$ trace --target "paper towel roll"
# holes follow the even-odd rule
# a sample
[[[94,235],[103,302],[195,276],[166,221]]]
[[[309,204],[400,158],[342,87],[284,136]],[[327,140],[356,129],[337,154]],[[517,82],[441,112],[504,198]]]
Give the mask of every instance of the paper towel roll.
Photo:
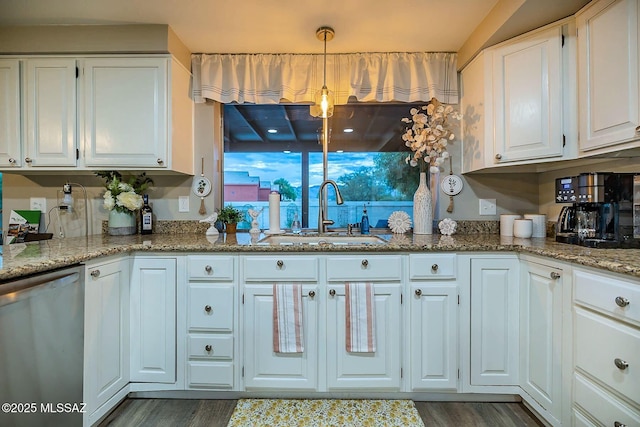
[[[523,218],[532,220],[532,227],[533,225],[532,233],[532,237],[537,238],[546,238],[546,215],[542,214],[525,214]]]
[[[500,217],[500,235],[507,236],[513,236],[513,224],[516,219],[522,218],[522,216],[518,214],[501,214]]]
[[[530,238],[532,235],[532,220],[528,219],[515,219],[513,225],[513,236],[516,238]]]
[[[276,192],[271,192],[269,195],[269,231],[274,233],[280,232],[280,194]]]

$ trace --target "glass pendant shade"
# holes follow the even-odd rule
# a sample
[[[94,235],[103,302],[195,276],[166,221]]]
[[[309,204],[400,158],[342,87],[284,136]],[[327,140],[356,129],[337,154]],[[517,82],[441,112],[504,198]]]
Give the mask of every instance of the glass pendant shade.
[[[319,91],[317,91],[314,97],[314,105],[311,106],[310,110],[310,114],[314,117],[318,117],[327,118],[332,116],[334,111],[334,100],[333,93],[325,86]]]

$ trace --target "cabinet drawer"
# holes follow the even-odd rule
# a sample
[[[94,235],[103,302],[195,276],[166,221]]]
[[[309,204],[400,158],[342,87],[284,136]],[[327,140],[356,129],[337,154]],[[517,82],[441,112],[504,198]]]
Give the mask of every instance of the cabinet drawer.
[[[388,255],[371,255],[366,254],[355,256],[332,256],[327,258],[327,281],[396,281],[401,279],[402,267],[402,260],[400,256]]]
[[[200,388],[198,387],[219,388],[223,388],[228,389],[233,388],[233,364],[229,363],[194,362],[193,362],[188,362],[187,379],[189,387]]]
[[[234,290],[232,285],[215,285],[202,283],[189,283],[188,288],[188,326],[190,330],[231,331],[233,327]]]
[[[243,271],[245,281],[318,281],[318,261],[316,257],[298,256],[283,256],[275,257],[247,256],[243,258]]]
[[[633,322],[640,324],[640,283],[636,284],[589,272],[576,270],[574,273],[574,301],[579,304],[585,305],[620,319]]]
[[[576,373],[574,380],[574,399],[575,405],[583,411],[588,413],[599,421],[600,425],[609,426],[614,426],[616,421],[627,426],[635,426],[640,425],[640,413],[631,409],[621,402],[616,398]],[[586,417],[581,416],[580,412],[577,408],[574,413],[574,418],[579,421]],[[586,422],[580,423],[579,422],[575,425],[587,425]]]
[[[191,358],[214,359],[233,359],[233,337],[230,335],[216,335],[194,334],[189,334],[188,341],[188,357]]]
[[[234,278],[234,258],[230,256],[201,256],[196,255],[187,257],[188,279],[202,279],[228,281],[232,281]]]
[[[614,389],[636,403],[640,404],[640,354],[640,330],[625,325],[615,321],[576,307],[575,312],[575,332],[576,346],[575,359],[576,367],[588,373],[598,380]],[[616,366],[616,359],[628,363],[627,369],[621,369]]]
[[[456,279],[456,254],[411,254],[409,257],[409,270],[410,280],[448,279]]]

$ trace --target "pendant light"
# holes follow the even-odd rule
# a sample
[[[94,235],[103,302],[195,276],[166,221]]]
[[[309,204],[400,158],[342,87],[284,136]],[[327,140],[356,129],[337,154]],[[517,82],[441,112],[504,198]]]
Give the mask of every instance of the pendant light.
[[[323,65],[323,85],[321,90],[317,92],[314,98],[314,104],[311,108],[311,116],[318,117],[327,118],[332,116],[334,107],[333,93],[329,91],[326,84],[327,68],[327,63],[326,44],[334,38],[336,32],[330,27],[324,26],[317,29],[316,34],[317,39],[324,42]]]

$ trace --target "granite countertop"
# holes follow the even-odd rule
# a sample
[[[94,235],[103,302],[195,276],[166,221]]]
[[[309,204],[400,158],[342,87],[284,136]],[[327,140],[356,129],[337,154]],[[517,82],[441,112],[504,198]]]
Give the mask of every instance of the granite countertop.
[[[452,236],[432,235],[380,235],[390,243],[381,245],[270,245],[257,242],[264,236],[260,235],[254,238],[248,233],[238,233],[234,235],[205,236],[201,234],[163,234],[124,236],[117,237],[104,235],[51,240],[2,246],[2,264],[0,270],[0,282],[31,274],[64,267],[85,262],[95,258],[129,252],[184,252],[269,253],[296,252],[300,253],[369,252],[387,253],[392,252],[493,252],[508,251],[546,256],[554,259],[602,269],[635,277],[640,277],[640,249],[594,249],[559,243],[549,238],[520,239],[492,234],[456,234]]]

